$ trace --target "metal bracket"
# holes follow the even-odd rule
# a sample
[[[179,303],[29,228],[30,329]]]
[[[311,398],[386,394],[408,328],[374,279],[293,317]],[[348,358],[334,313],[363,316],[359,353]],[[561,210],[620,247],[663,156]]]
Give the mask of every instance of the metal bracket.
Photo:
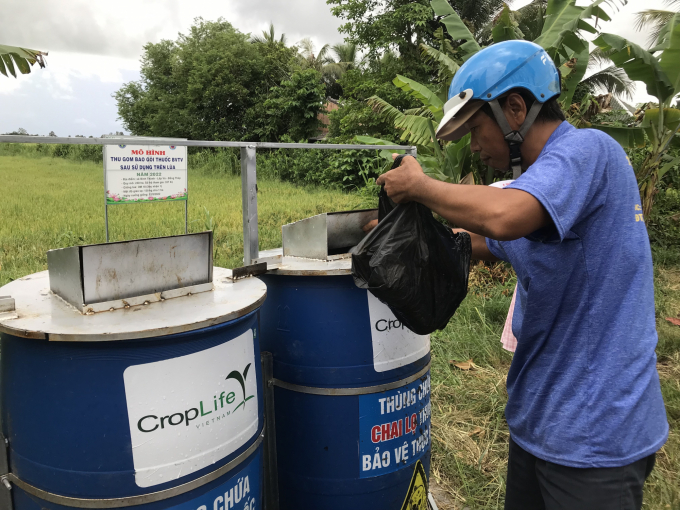
[[[0,296],[0,320],[17,318],[15,306],[15,300],[9,296]]]
[[[263,379],[263,392],[265,408],[265,426],[271,432],[265,437],[264,448],[264,471],[265,475],[264,488],[264,510],[279,510],[278,470],[277,459],[275,417],[273,378],[273,355],[269,352],[262,352],[261,359]]]
[[[8,479],[9,475],[9,464],[7,447],[8,443],[7,439],[0,432],[0,479],[4,487],[0,487],[0,510],[13,510],[12,496],[11,491],[11,485]]]
[[[233,282],[247,277],[260,275],[266,273],[268,269],[267,262],[261,262],[236,268],[232,270],[232,275],[230,278]]]
[[[304,386],[286,382],[276,379],[272,379],[273,385],[288,390],[301,393],[329,396],[349,396],[371,394],[378,393],[401,387],[411,383],[424,376],[430,369],[430,362],[425,367],[415,374],[404,379],[380,385],[365,387],[337,388],[324,388]]]

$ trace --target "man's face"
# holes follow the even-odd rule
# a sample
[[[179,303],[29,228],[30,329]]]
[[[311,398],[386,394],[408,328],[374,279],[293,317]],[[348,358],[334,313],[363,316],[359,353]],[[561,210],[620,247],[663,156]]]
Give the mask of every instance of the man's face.
[[[479,110],[464,124],[471,132],[471,150],[480,154],[481,159],[484,164],[496,169],[505,171],[509,169],[509,148],[501,130],[497,123],[481,110]]]

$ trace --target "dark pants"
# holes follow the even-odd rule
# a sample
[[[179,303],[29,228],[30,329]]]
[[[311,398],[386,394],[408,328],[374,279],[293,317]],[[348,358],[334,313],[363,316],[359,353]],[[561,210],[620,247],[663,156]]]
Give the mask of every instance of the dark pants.
[[[510,438],[505,510],[640,510],[642,505],[643,487],[645,481],[653,469],[655,461],[655,453],[626,466],[613,468],[578,468],[566,467],[542,460],[525,451]]]

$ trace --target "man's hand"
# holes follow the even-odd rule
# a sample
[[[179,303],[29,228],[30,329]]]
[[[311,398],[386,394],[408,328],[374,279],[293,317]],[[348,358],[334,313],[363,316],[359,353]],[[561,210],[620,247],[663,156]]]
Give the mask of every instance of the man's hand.
[[[370,232],[372,230],[377,226],[379,221],[378,219],[374,219],[362,227],[362,230],[366,233]]]
[[[415,199],[418,191],[421,187],[424,180],[428,179],[417,160],[411,156],[407,156],[403,158],[399,167],[389,171],[379,177],[376,182],[379,185],[384,185],[387,195],[396,203],[403,203],[411,201]],[[394,160],[399,154],[392,154]]]

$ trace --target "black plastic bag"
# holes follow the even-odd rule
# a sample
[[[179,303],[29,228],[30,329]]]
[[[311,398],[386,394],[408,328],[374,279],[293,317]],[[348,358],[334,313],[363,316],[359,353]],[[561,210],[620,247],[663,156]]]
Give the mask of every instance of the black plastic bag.
[[[356,286],[366,289],[389,307],[402,324],[417,334],[428,334],[445,327],[467,294],[469,270],[471,255],[471,239],[467,233],[454,234],[451,229],[438,222],[427,207],[415,202],[396,205],[391,201],[383,189],[380,193],[379,214],[379,223],[352,251],[352,272]],[[399,165],[401,158],[397,158],[394,168]]]

